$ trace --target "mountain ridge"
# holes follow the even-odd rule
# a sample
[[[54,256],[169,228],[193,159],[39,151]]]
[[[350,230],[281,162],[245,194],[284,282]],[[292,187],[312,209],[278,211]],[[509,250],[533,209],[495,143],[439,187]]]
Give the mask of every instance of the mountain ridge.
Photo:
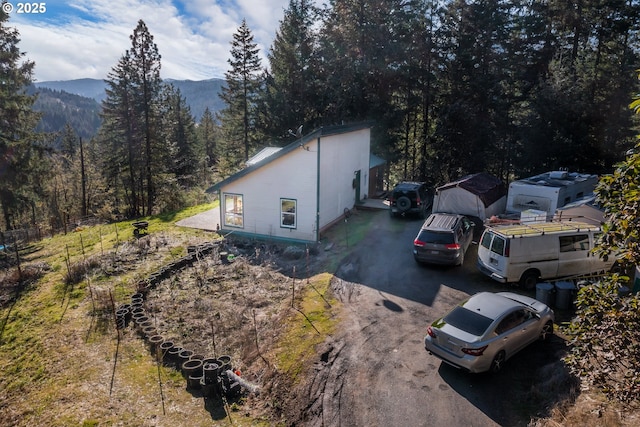
[[[206,108],[214,113],[224,108],[224,103],[218,96],[225,82],[224,79],[214,78],[200,81],[188,80],[166,79],[162,81],[179,89],[196,121],[199,122]],[[107,85],[104,80],[88,78],[37,82],[33,83],[36,88],[45,88],[93,99],[99,104],[106,98],[106,94],[105,90]]]

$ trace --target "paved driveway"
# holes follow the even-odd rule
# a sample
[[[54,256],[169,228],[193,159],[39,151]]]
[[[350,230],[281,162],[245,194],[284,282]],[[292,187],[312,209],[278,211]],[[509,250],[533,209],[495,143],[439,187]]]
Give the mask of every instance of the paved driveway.
[[[176,222],[176,225],[184,227],[196,228],[208,231],[215,231],[219,228],[220,218],[220,211],[219,207],[217,207],[208,211],[200,213],[188,218]]]
[[[471,245],[462,267],[441,267],[416,265],[412,255],[412,243],[422,221],[409,219],[392,218],[385,212],[371,213],[373,224],[371,231],[345,260],[336,275],[340,280],[335,289],[346,307],[346,318],[341,329],[325,353],[326,361],[312,385],[322,392],[310,406],[317,417],[305,420],[307,426],[526,426],[531,417],[544,413],[549,402],[542,398],[548,379],[539,372],[555,372],[547,368],[559,360],[558,352],[564,351],[564,342],[556,337],[552,343],[536,343],[507,362],[504,371],[497,375],[470,375],[450,367],[424,350],[423,338],[428,325],[470,295],[483,290],[498,291],[508,289],[484,276],[476,270],[477,245]],[[531,390],[539,393],[534,401],[530,398]],[[559,394],[556,388],[551,395],[554,400]]]

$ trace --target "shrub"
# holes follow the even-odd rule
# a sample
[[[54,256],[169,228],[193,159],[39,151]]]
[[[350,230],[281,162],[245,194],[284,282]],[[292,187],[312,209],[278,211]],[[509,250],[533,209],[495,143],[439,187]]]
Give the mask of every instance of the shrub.
[[[621,277],[614,274],[598,282],[579,289],[576,302],[577,310],[576,316],[565,330],[570,339],[571,351],[565,358],[565,362],[573,374],[577,375],[584,385],[598,388],[609,398],[637,406],[640,398],[640,335],[640,298],[637,293],[625,296],[620,295]]]

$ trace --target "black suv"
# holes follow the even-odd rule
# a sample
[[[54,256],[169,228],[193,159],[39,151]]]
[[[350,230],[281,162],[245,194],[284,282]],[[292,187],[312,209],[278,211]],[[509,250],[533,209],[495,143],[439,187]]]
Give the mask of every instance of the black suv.
[[[391,216],[405,215],[410,214],[416,214],[421,218],[425,218],[428,210],[431,206],[433,199],[433,193],[427,185],[423,182],[400,182],[393,190],[389,199],[390,209]]]

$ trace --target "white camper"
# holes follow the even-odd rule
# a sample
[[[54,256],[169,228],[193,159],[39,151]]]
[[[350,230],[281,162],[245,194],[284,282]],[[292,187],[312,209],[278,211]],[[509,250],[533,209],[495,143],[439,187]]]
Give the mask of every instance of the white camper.
[[[592,252],[602,228],[597,225],[573,221],[488,226],[483,233],[478,248],[477,266],[482,273],[501,283],[518,283],[525,288],[533,288],[539,280],[544,280],[565,277],[575,277],[608,271],[612,268],[616,260],[614,255],[605,260]]]
[[[527,210],[545,211],[548,218],[552,218],[557,209],[586,196],[593,192],[598,181],[597,175],[588,174],[572,173],[565,171],[552,171],[528,178],[513,181],[509,186],[506,205],[506,214],[517,214]]]

